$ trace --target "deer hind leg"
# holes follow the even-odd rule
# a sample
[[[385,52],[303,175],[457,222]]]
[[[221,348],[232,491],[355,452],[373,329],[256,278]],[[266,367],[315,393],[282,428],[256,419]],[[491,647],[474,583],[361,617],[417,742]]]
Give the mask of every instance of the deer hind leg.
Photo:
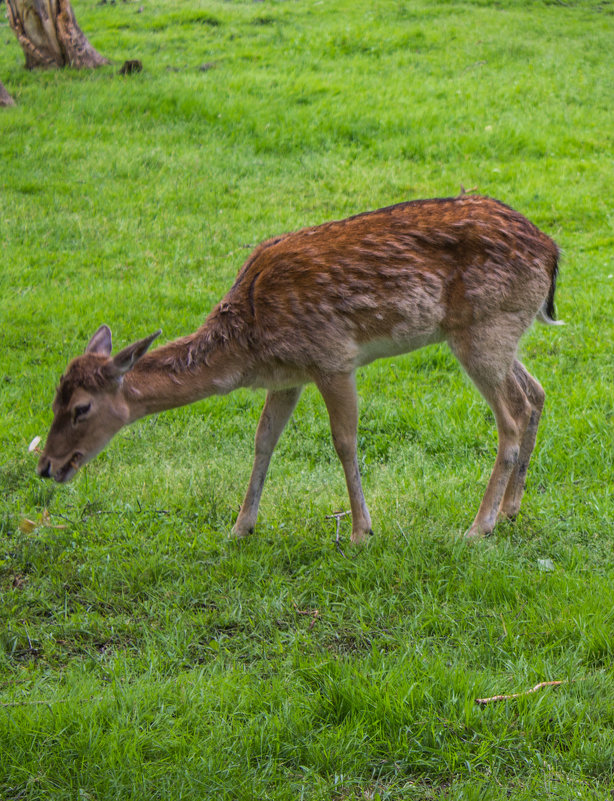
[[[358,407],[354,374],[338,374],[333,376],[326,376],[316,382],[325,402],[329,414],[333,443],[344,470],[352,516],[352,530],[351,541],[355,543],[362,542],[371,532],[371,519],[366,504],[362,488],[357,456],[357,439]]]
[[[513,518],[518,514],[524,490],[527,472],[530,459],[535,446],[538,427],[545,399],[545,393],[539,382],[533,377],[519,361],[515,360],[512,369],[514,376],[521,387],[531,407],[528,423],[521,440],[518,461],[510,477],[503,499],[500,512],[502,516]]]
[[[535,433],[539,415],[534,413],[537,409],[523,386],[525,371],[519,370],[514,355],[518,338],[508,331],[497,328],[488,329],[482,327],[478,330],[467,330],[461,340],[449,344],[494,412],[498,433],[498,449],[495,463],[485,493],[476,517],[466,534],[467,538],[471,539],[490,534],[493,530],[505,497],[518,496],[517,486],[520,481],[524,482],[526,467],[521,464],[521,454],[527,463],[535,441]],[[534,431],[530,431],[533,422]]]
[[[294,388],[276,391],[269,391],[259,422],[255,438],[255,453],[253,467],[245,497],[232,533],[238,537],[244,537],[253,532],[256,523],[261,495],[273,451],[298,401],[302,390],[300,386]]]

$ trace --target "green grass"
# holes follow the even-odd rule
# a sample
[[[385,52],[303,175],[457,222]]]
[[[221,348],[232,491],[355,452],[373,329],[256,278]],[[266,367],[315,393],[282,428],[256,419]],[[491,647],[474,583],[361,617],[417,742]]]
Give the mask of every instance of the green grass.
[[[26,72],[18,45],[4,25],[0,78],[18,104],[0,113],[0,383],[0,799],[323,799],[609,799],[614,788],[613,348],[614,262],[613,207],[613,2],[497,2],[213,2],[157,0],[103,5],[74,1],[78,24],[113,65],[94,72]],[[365,549],[349,550],[349,521],[341,521],[342,550],[335,548],[335,512],[348,506],[321,398],[308,388],[275,454],[255,536],[240,544],[227,539],[251,467],[252,440],[264,396],[243,391],[144,421],[123,432],[70,486],[56,487],[36,479],[29,440],[47,431],[54,386],[65,365],[103,321],[110,325],[119,346],[162,327],[165,340],[193,331],[226,289],[252,246],[269,235],[407,199],[458,194],[461,183],[517,207],[556,239],[564,252],[557,305],[564,329],[534,328],[522,342],[522,357],[547,390],[547,403],[521,514],[483,543],[468,548],[460,536],[475,514],[494,459],[496,438],[492,416],[445,348],[435,347],[361,370],[360,460],[376,535]],[[566,684],[480,709],[475,698],[523,691],[550,679]],[[121,78],[117,70],[128,57],[143,60],[143,73]]]

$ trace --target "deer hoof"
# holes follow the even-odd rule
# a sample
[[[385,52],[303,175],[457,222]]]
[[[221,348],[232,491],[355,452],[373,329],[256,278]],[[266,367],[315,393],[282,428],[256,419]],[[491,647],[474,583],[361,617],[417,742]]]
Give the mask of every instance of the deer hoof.
[[[370,528],[367,530],[353,531],[351,535],[350,542],[353,544],[361,544],[367,542],[370,536],[374,536],[374,531]]]
[[[230,536],[231,538],[240,539],[246,538],[254,533],[254,526],[244,526],[235,524],[231,532]]]
[[[475,542],[481,539],[486,535],[484,531],[474,523],[465,533],[464,537],[469,543]]]

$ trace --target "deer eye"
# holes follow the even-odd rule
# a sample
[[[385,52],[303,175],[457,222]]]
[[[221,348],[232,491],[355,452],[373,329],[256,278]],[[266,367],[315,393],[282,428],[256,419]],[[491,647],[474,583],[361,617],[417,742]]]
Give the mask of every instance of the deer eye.
[[[86,404],[81,404],[74,407],[73,412],[73,423],[77,423],[83,420],[91,409],[91,402]]]

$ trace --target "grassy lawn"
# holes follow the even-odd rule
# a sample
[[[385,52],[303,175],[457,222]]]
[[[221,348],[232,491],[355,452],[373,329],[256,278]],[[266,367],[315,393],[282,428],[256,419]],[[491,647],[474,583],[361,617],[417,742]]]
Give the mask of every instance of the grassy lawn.
[[[0,113],[0,800],[301,799],[612,799],[614,777],[614,329],[614,125],[614,2],[316,0],[141,0],[104,4],[74,0],[78,24],[112,65],[94,72],[25,72],[19,45],[3,23],[0,78],[18,104]],[[546,405],[520,517],[474,547],[463,543],[495,459],[494,418],[446,348],[440,345],[364,368],[359,375],[361,468],[376,535],[364,549],[350,549],[348,519],[340,521],[341,548],[335,547],[335,512],[348,508],[345,486],[320,395],[308,387],[274,457],[255,535],[242,543],[228,538],[251,468],[253,436],[264,395],[243,391],[147,419],[126,430],[67,487],[38,480],[28,443],[50,425],[53,390],[63,369],[103,321],[110,325],[117,347],[163,328],[162,342],[192,332],[227,288],[254,244],[274,234],[412,198],[456,195],[462,186],[499,198],[528,216],[559,243],[563,256],[556,308],[565,328],[534,327],[521,343],[522,358],[547,391]],[[564,683],[481,708],[474,699],[523,692],[547,680]],[[142,59],[142,74],[119,76],[124,59]]]

